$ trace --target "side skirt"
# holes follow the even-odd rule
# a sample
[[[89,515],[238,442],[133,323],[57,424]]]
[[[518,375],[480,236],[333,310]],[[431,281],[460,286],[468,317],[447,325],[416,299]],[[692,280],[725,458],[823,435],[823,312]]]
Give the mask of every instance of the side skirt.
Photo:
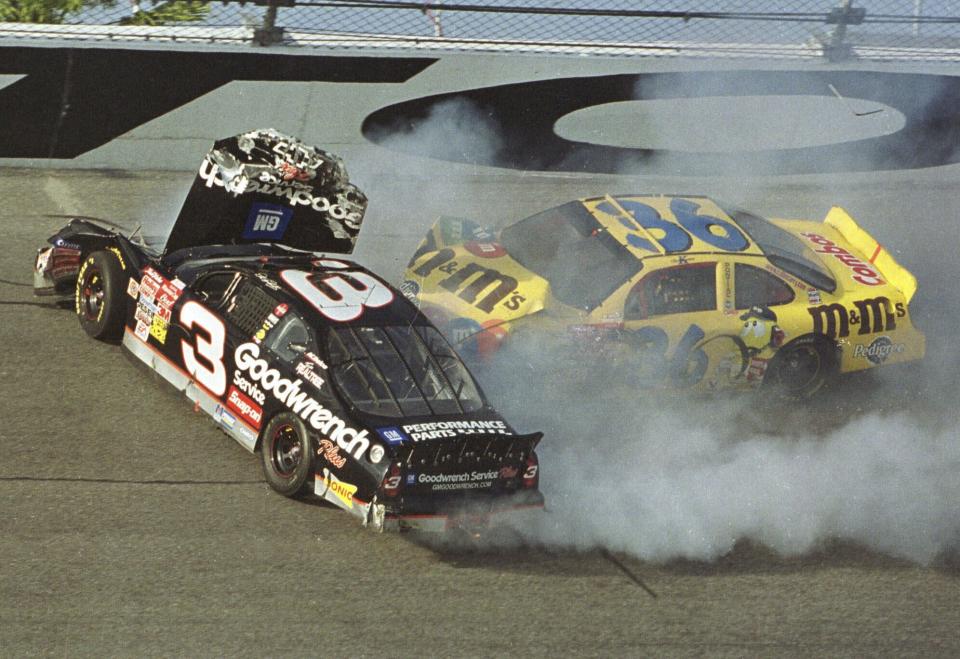
[[[226,408],[225,403],[194,381],[189,375],[156,349],[136,337],[131,330],[126,328],[122,342],[123,346],[152,370],[156,372],[180,391],[200,409],[213,418],[219,427],[251,453],[255,451],[258,434],[257,430],[232,413]]]

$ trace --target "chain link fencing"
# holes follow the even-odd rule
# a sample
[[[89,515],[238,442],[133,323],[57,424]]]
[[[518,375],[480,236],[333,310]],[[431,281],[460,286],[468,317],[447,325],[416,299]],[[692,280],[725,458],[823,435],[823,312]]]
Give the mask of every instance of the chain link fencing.
[[[429,49],[530,52],[620,56],[706,56],[900,60],[960,60],[960,20],[958,2],[946,0],[719,0],[711,2],[608,0],[430,0],[426,2],[395,0],[267,0],[198,2],[194,0],[112,0],[63,15],[53,23],[0,22],[0,36],[64,38],[121,41],[169,40],[186,42],[243,43],[258,46]],[[11,20],[3,7],[14,0],[0,0],[0,20]]]

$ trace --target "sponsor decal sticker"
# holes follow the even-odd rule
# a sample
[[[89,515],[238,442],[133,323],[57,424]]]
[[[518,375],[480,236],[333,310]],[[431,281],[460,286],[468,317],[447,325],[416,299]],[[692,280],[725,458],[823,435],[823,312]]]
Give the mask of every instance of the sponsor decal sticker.
[[[282,238],[293,215],[293,207],[259,202],[252,204],[241,238],[246,239],[252,239],[277,240]]]
[[[391,445],[398,445],[403,443],[410,438],[398,427],[378,428],[376,431],[384,441]]]
[[[767,263],[764,268],[769,272],[788,282],[795,287],[801,290],[808,290],[808,285],[789,273],[771,264]]]
[[[214,415],[215,420],[226,428],[233,429],[236,422],[236,418],[222,406],[217,405]]]
[[[162,284],[165,280],[153,267],[147,266],[143,271],[145,275],[153,280],[158,285]]]
[[[723,262],[721,272],[722,273],[723,307],[725,312],[733,311],[735,302],[734,300],[733,287],[732,268],[730,262]]]
[[[406,479],[405,481],[407,485],[414,485],[417,480],[417,475],[415,472],[411,472],[406,475]]]
[[[326,371],[327,367],[325,362],[319,357],[313,353],[308,351],[304,355],[305,358],[318,367]]]
[[[156,300],[158,306],[169,311],[182,292],[174,288],[167,281],[161,288]]]
[[[332,440],[342,449],[358,460],[369,448],[370,442],[366,430],[359,431],[349,426],[346,422],[303,391],[303,380],[285,378],[265,360],[260,358],[260,347],[254,343],[244,343],[237,347],[234,354],[236,367],[252,381],[301,418],[311,427]]]
[[[143,277],[140,283],[139,290],[141,301],[145,301],[153,304],[155,300],[156,296],[160,289],[160,284],[150,277]]]
[[[456,254],[452,249],[444,248],[429,256],[413,270],[415,275],[426,278],[437,270],[450,276],[436,283],[442,288],[456,295],[465,302],[488,314],[492,313],[495,307],[502,302],[505,307],[512,311],[518,310],[525,298],[517,289],[519,283],[514,277],[476,263],[467,263],[462,266],[454,260]]]
[[[491,242],[484,242],[470,241],[463,244],[466,250],[475,256],[482,258],[497,258],[507,255],[506,251],[500,244]]]
[[[825,304],[806,308],[813,319],[813,331],[834,338],[844,338],[849,336],[851,326],[859,326],[858,335],[893,331],[897,329],[896,319],[906,316],[906,306],[901,302],[894,304],[885,296],[853,301],[854,310],[837,303]]]
[[[752,382],[759,381],[763,379],[769,363],[768,359],[753,356],[750,360],[746,373],[746,380]]]
[[[331,473],[328,469],[324,468],[323,473],[323,484],[327,490],[331,492],[350,509],[354,507],[353,497],[357,490],[357,486],[339,479]]]
[[[472,471],[463,473],[447,474],[429,474],[421,473],[417,476],[416,483],[430,485],[433,491],[442,490],[477,489],[489,487],[499,476],[499,471]]]
[[[127,291],[128,295],[135,300],[139,297],[139,283],[135,279],[131,277],[128,282]]]
[[[417,441],[477,434],[493,434],[510,435],[514,434],[507,427],[505,422],[498,420],[490,420],[488,421],[460,421],[436,422],[407,425],[402,426],[402,430],[415,442]]]
[[[152,323],[154,314],[152,310],[147,307],[141,300],[137,305],[135,313],[135,320],[148,324]]]
[[[149,332],[160,344],[165,344],[167,334],[168,324],[159,314],[153,316]]]
[[[322,456],[332,465],[338,468],[342,468],[346,463],[346,458],[340,455],[338,446],[328,439],[320,440],[317,453]]]
[[[420,291],[420,286],[414,280],[404,280],[399,287],[400,292],[411,301],[417,302]]]
[[[871,363],[877,365],[881,364],[892,354],[899,354],[904,352],[905,348],[905,344],[901,343],[894,343],[888,336],[880,336],[875,339],[867,346],[861,344],[857,344],[854,349],[854,358],[861,359],[865,359]]]
[[[296,374],[304,378],[309,384],[318,389],[323,388],[325,380],[314,372],[314,363],[307,361],[301,361],[296,365],[295,370]]]
[[[256,385],[245,379],[241,373],[238,371],[234,373],[233,384],[241,391],[245,393],[262,406],[265,401],[265,394]]]
[[[254,334],[253,339],[255,343],[259,344],[280,320],[275,314],[271,312],[264,321],[260,329]]]
[[[245,421],[254,428],[259,429],[262,421],[262,408],[258,405],[250,398],[244,394],[235,386],[231,385],[228,392],[227,401],[227,406],[234,411]]]
[[[818,305],[822,303],[820,292],[818,289],[811,289],[807,291],[808,299],[808,303],[812,305]]]
[[[45,271],[49,263],[53,250],[51,249],[42,249],[38,254],[36,260],[35,268],[37,272],[41,273]]]
[[[142,341],[146,342],[150,332],[150,326],[142,320],[138,320],[134,332],[135,336]]]
[[[323,196],[313,194],[311,186],[294,180],[277,182],[252,180],[246,180],[243,189],[230,189],[236,193],[258,193],[285,198],[290,207],[309,206],[315,211],[328,214],[332,218],[344,221],[348,224],[362,222],[363,212],[356,210],[352,210]],[[219,175],[221,167],[211,161],[209,155],[201,164],[198,174],[208,188],[216,187],[225,187],[223,177]],[[256,225],[256,215],[252,210],[247,222],[251,231]],[[262,206],[284,209],[286,207],[263,203]],[[261,227],[272,226],[266,222]],[[268,236],[254,236],[255,238],[272,236]]]
[[[831,255],[852,271],[852,278],[859,283],[869,286],[875,286],[885,284],[883,280],[875,269],[832,241],[818,234],[804,232],[800,234],[816,246],[813,250],[819,253]]]

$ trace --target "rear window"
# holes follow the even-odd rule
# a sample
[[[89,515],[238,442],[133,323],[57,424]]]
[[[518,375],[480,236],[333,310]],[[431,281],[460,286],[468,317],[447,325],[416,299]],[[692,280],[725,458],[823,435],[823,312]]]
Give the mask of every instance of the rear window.
[[[483,407],[483,401],[478,388],[465,366],[447,342],[434,328],[427,326],[349,326],[331,330],[328,335],[329,371],[342,392],[360,411],[380,416],[403,417],[437,414],[456,414],[475,411]]]
[[[499,240],[512,257],[527,269],[549,281],[552,295],[564,304],[589,311],[599,305],[615,290],[639,271],[642,265],[625,247],[612,237],[578,200],[545,211],[527,218],[503,230]]]
[[[763,251],[771,263],[816,288],[832,293],[836,288],[836,282],[825,267],[806,256],[807,248],[800,239],[767,220],[744,211],[727,211],[751,237]]]

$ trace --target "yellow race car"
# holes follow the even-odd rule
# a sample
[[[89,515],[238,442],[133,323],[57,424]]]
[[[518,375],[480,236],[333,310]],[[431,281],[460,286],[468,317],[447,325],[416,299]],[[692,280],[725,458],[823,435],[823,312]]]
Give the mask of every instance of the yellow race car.
[[[724,208],[705,196],[607,195],[572,201],[530,216],[496,233],[466,219],[439,218],[411,259],[401,286],[464,351],[485,360],[524,336],[554,363],[562,358],[614,367],[630,376],[631,382],[707,390],[768,384],[794,395],[810,396],[838,374],[923,358],[925,336],[913,326],[908,305],[918,286],[915,277],[841,208],[831,208],[824,222],[764,218],[740,209]]]

